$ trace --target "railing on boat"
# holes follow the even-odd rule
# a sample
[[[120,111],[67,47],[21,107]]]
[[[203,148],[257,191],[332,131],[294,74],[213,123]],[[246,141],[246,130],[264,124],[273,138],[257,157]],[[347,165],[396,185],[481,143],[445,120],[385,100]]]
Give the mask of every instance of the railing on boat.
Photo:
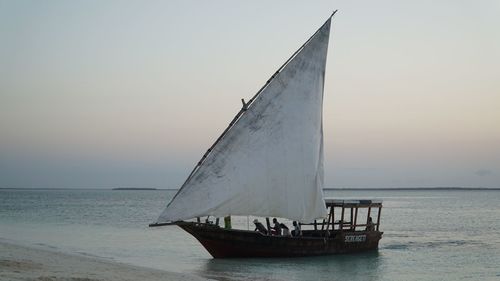
[[[302,229],[303,226],[312,227],[312,229],[303,229],[303,231],[308,232],[312,231],[316,233],[319,231],[326,233],[330,231],[360,231],[360,228],[365,231],[379,231],[382,206],[382,200],[351,200],[325,199],[325,203],[328,210],[328,217],[321,221],[316,220],[311,223],[299,223]],[[196,224],[202,225],[219,226],[219,218],[215,218],[215,222],[210,221],[208,216],[203,222],[199,216],[196,220]],[[172,222],[168,223],[161,223],[151,224],[148,226],[152,227],[168,225],[175,225],[183,222]],[[225,228],[231,228],[230,218],[225,217]],[[268,233],[270,233],[271,227],[269,218],[265,218],[267,226]],[[376,215],[376,221],[371,220],[371,215],[375,213]],[[357,220],[361,216],[367,219],[365,220]],[[366,215],[361,213],[365,210]]]
[[[338,230],[342,231],[345,230],[356,231],[356,228],[363,227],[367,228],[371,227],[375,228],[373,230],[379,231],[382,206],[382,200],[349,200],[329,199],[325,199],[326,208],[329,208],[329,213],[328,218],[319,222],[316,220],[312,223],[301,223],[301,225],[313,226],[315,230],[330,230],[330,225],[333,230]],[[366,219],[366,223],[359,223],[358,218],[360,214],[360,209],[367,209]],[[374,209],[376,209],[377,218],[375,222],[369,222]],[[339,209],[340,213],[340,218],[335,221],[336,214],[338,214],[335,209]]]

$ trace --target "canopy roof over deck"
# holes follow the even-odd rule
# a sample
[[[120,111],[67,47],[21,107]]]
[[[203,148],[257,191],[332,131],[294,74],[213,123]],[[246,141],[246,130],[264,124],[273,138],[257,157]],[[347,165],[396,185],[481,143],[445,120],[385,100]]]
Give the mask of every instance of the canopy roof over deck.
[[[341,199],[325,198],[325,203],[327,208],[330,207],[339,207],[352,208],[350,207],[359,208],[378,207],[382,207],[382,200],[361,200]]]

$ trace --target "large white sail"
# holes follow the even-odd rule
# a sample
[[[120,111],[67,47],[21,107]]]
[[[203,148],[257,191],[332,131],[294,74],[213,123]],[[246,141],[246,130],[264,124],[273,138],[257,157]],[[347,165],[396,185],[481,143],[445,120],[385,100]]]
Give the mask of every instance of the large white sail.
[[[158,223],[175,221],[210,215],[220,217],[231,215],[248,215],[272,217],[282,217],[304,222],[327,216],[323,195],[323,152],[322,107],[326,60],[330,29],[330,18],[291,59],[255,98],[231,128],[223,135],[200,165],[186,181],[174,198],[158,218]]]

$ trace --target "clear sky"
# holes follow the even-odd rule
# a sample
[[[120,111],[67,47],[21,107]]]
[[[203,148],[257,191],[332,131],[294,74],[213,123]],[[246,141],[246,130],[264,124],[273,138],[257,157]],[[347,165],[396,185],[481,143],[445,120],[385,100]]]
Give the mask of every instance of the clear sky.
[[[203,153],[218,136],[241,106],[240,98],[250,98],[280,65],[319,27],[335,8],[340,10],[334,18],[327,68],[324,108],[325,152],[325,177],[327,187],[398,187],[445,186],[500,187],[500,1],[485,1],[189,1],[0,1],[0,187],[143,187],[178,188]]]

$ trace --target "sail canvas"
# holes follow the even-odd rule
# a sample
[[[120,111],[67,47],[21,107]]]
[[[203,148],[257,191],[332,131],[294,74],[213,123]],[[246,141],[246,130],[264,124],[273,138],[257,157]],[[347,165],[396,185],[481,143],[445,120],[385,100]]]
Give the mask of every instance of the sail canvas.
[[[323,150],[322,107],[326,60],[329,38],[330,18],[273,78],[261,92],[256,96],[237,120],[225,133],[186,181],[173,199],[159,217],[157,222],[170,222],[208,215],[220,217],[231,215],[249,215],[271,217],[282,217],[304,222],[323,217],[327,214],[323,197]]]

